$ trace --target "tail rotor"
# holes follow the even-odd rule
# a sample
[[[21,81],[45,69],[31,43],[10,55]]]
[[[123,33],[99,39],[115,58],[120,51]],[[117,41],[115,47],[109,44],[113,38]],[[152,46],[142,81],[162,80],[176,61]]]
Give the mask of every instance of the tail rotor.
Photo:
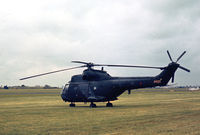
[[[190,72],[190,70],[184,67],[177,63],[183,56],[186,52],[185,50],[177,59],[176,62],[174,62],[168,50],[167,49],[167,53],[171,62],[171,64],[174,64],[179,66],[177,67],[185,71]],[[175,72],[172,76],[172,84],[174,81]]]

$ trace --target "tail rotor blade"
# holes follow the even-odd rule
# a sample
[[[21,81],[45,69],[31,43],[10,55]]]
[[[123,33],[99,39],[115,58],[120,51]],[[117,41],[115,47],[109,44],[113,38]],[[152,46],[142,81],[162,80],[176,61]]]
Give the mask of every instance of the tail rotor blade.
[[[180,66],[179,67],[179,68],[185,71],[190,72],[190,70],[184,67]]]
[[[177,59],[176,62],[178,62],[186,52],[185,50]]]
[[[167,53],[170,59],[170,61],[172,61],[173,63],[173,61],[170,54],[168,50],[167,49]]]
[[[172,83],[174,83],[174,80],[175,72],[172,77]]]

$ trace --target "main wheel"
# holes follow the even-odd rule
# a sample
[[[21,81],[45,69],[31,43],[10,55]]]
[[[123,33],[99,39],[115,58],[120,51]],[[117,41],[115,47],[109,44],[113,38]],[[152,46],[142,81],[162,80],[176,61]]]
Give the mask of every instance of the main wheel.
[[[106,104],[106,107],[113,107],[113,104],[109,102]]]

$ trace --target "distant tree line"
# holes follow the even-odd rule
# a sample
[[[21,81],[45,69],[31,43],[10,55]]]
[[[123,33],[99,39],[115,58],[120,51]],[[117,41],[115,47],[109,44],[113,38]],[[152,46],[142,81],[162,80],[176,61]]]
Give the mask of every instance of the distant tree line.
[[[39,86],[40,85],[32,86],[27,86],[23,85],[19,86],[10,86],[4,85],[6,86],[0,86],[0,89],[57,89],[60,87],[54,87],[49,85]]]

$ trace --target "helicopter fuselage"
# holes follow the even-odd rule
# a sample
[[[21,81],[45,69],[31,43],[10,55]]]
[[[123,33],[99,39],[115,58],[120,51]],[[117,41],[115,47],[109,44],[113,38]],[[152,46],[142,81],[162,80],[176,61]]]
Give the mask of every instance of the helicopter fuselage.
[[[153,84],[153,78],[149,77],[148,79],[146,78],[142,79],[144,78],[117,78],[113,77],[113,78],[107,80],[97,81],[84,81],[84,80],[80,82],[70,82],[70,84],[64,88],[61,96],[64,101],[75,102],[94,102],[111,101],[116,100],[118,96],[122,94],[124,91],[134,89],[147,87],[151,87],[153,86],[148,84]]]

